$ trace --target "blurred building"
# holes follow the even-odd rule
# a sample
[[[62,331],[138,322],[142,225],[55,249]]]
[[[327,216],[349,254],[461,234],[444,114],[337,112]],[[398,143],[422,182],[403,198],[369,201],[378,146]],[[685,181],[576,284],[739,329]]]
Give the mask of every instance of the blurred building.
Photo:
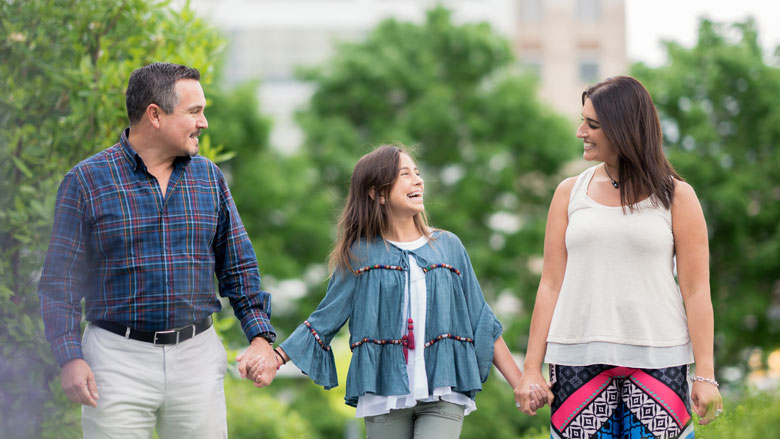
[[[585,84],[599,78],[624,72],[626,68],[625,17],[624,0],[238,0],[189,0],[192,8],[220,28],[228,39],[228,52],[224,78],[228,85],[252,79],[261,80],[258,95],[264,112],[274,119],[271,143],[280,149],[293,151],[300,143],[303,137],[293,121],[293,112],[307,101],[312,92],[309,86],[294,79],[296,66],[315,65],[329,59],[339,42],[359,41],[382,20],[391,17],[401,20],[416,22],[425,21],[425,11],[440,3],[452,10],[454,22],[488,22],[495,31],[507,37],[520,59],[519,66],[537,75],[540,80],[540,97],[558,111],[573,119],[579,117],[580,109],[579,97]]]
[[[565,115],[573,119],[579,117],[581,110],[581,94],[586,86],[606,77],[627,73],[625,0],[518,0],[518,19],[514,40],[514,48],[521,64],[536,74],[540,79],[540,98]]]

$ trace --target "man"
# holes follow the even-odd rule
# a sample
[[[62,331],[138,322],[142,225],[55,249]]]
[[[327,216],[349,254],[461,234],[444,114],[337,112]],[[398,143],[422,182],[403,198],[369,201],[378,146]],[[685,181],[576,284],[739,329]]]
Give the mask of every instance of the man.
[[[251,344],[239,359],[239,373],[246,377],[246,362],[256,359],[264,363],[263,372],[254,380],[257,387],[269,385],[276,373],[276,362],[271,345],[276,335],[270,323],[270,294],[261,291],[257,260],[220,169],[209,160],[198,155],[198,136],[208,125],[204,113],[206,102],[197,69],[166,63],[155,63],[134,71],[129,80],[125,102],[131,127],[123,131],[117,144],[79,163],[62,179],[57,198],[52,237],[38,289],[47,338],[62,369],[62,386],[70,400],[83,405],[82,424],[85,438],[150,438],[155,426],[161,438],[214,438],[227,436],[223,381],[226,367],[225,351],[212,326],[211,314],[221,309],[213,278],[216,273],[220,295],[228,298]],[[82,297],[89,323],[82,339],[80,333]]]

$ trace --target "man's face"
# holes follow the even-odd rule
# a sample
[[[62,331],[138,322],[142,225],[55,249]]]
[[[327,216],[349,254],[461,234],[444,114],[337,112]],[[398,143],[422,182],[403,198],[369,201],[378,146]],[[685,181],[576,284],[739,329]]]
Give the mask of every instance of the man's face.
[[[162,113],[160,130],[163,142],[172,156],[193,156],[197,154],[199,149],[198,137],[203,129],[207,129],[208,125],[204,112],[206,104],[205,96],[199,81],[192,79],[183,79],[176,82],[175,87],[176,94],[178,98],[173,112],[169,114]]]

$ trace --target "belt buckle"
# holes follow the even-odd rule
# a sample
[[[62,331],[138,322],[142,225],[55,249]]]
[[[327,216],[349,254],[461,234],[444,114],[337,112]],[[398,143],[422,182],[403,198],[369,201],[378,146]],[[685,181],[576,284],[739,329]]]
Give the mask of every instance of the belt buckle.
[[[158,345],[157,340],[158,342],[158,334],[165,334],[176,333],[176,340],[174,344],[176,344],[179,342],[179,338],[180,334],[178,330],[174,329],[174,330],[159,331],[155,331],[154,335],[153,342],[154,345]]]

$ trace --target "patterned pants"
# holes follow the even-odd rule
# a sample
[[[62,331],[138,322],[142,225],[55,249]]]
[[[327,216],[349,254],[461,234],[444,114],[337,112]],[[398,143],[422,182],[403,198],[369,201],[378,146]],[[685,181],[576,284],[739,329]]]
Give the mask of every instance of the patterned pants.
[[[567,438],[583,438],[604,439],[675,438],[692,439],[694,435],[690,405],[686,365],[659,369],[639,369],[599,364],[586,366],[572,366],[550,365],[550,374],[554,397],[551,419],[551,439]]]

